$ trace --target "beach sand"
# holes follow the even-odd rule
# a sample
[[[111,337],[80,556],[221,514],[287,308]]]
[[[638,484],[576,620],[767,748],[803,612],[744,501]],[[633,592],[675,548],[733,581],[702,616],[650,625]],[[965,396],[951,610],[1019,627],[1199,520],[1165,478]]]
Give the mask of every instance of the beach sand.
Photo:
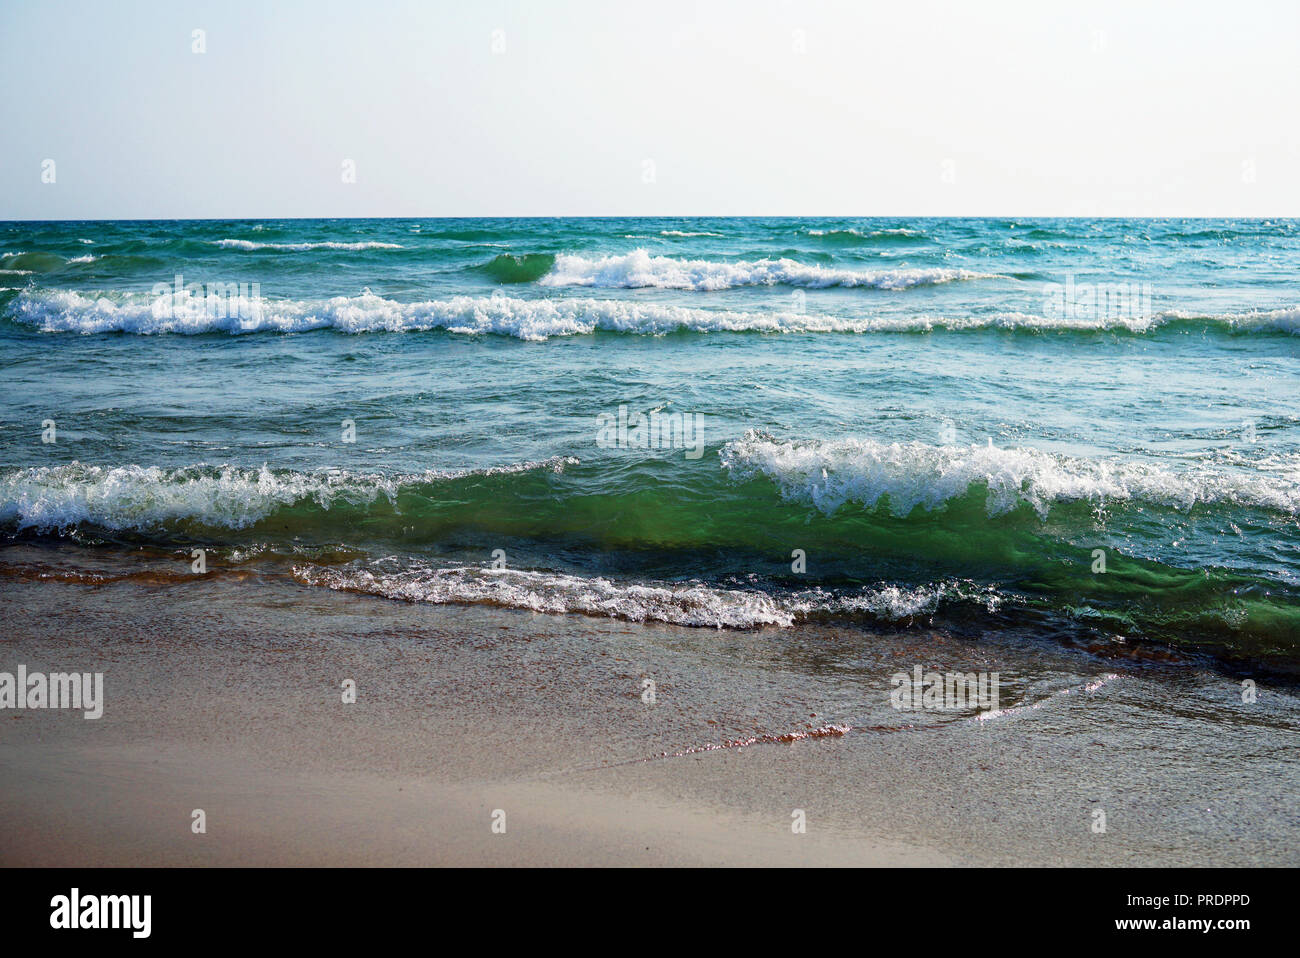
[[[842,627],[728,632],[480,607],[412,604],[303,586],[286,577],[218,574],[172,582],[125,580],[98,585],[11,574],[1,581],[0,670],[104,672],[106,705],[101,720],[55,710],[0,711],[0,865],[1300,865],[1300,824],[1294,810],[1296,699],[1261,683],[1256,704],[1241,703],[1241,678],[1196,662],[1154,662],[993,633],[972,640],[921,628],[884,633]],[[889,704],[890,675],[917,665],[997,670],[1004,676],[1003,714],[988,719],[897,711]],[[341,702],[344,679],[357,683],[356,703]],[[206,833],[191,831],[193,810],[205,812]],[[492,831],[494,809],[505,811],[505,833]],[[655,682],[655,703],[641,700],[647,677]],[[791,831],[796,809],[804,813],[806,832]]]

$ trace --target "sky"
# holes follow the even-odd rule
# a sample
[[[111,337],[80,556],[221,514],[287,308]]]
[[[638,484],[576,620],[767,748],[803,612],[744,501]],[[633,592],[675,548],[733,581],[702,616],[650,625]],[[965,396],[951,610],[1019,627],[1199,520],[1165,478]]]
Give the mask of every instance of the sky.
[[[221,218],[385,216],[736,215],[1300,216],[1300,5],[1292,0],[1213,2],[776,2],[509,0],[317,2],[0,0],[0,219]]]

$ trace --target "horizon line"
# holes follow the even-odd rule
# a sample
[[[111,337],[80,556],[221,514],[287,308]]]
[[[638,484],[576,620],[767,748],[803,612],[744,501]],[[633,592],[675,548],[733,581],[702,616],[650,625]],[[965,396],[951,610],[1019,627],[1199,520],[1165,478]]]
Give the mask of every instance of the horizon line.
[[[476,215],[330,215],[174,216],[19,218],[0,218],[0,224],[188,222],[225,222],[271,220],[298,221],[413,220],[597,220],[603,219],[644,220],[680,219],[685,220],[768,219],[896,219],[905,220],[928,219],[951,220],[976,219],[1095,220],[1154,220],[1177,219],[1200,220],[1300,220],[1299,214],[1032,214],[1002,213],[963,214],[820,213],[802,214],[498,214]]]

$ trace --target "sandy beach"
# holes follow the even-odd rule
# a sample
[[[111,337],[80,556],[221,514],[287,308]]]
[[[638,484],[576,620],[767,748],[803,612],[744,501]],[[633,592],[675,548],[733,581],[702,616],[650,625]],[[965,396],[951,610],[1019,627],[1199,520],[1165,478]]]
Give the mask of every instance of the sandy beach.
[[[230,574],[165,584],[121,581],[98,586],[9,574],[0,586],[5,620],[0,669],[104,672],[105,715],[94,722],[66,710],[0,712],[0,865],[1296,865],[1299,827],[1293,808],[1295,698],[1263,685],[1254,707],[1240,703],[1240,679],[1193,663],[1166,664],[988,636],[976,641],[935,633],[816,629],[730,632],[476,607],[419,605],[307,587],[283,578]],[[889,675],[914,662],[1000,670],[1006,678],[1000,715],[988,718],[898,712],[889,704]],[[193,810],[204,810],[206,833],[191,831]],[[356,682],[356,703],[341,701],[345,679]],[[643,701],[646,677],[654,681],[654,704]],[[497,810],[505,812],[505,833],[492,831]],[[1094,831],[1097,808],[1105,811],[1105,832]],[[791,831],[799,809],[807,831]]]

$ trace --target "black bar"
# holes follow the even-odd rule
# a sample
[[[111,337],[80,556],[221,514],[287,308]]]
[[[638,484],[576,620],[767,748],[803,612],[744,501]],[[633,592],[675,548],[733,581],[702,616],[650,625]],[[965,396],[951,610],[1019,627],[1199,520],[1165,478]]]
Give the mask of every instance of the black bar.
[[[356,944],[402,943],[423,930],[431,947],[448,943],[447,933],[456,929],[482,944],[498,943],[502,931],[561,941],[605,941],[612,947],[662,947],[684,938],[699,921],[723,930],[732,944],[752,938],[764,942],[776,922],[798,936],[805,922],[813,944],[836,922],[849,938],[869,947],[903,936],[941,948],[986,946],[995,940],[1032,934],[1041,945],[1128,940],[1140,944],[1204,942],[1222,948],[1277,939],[1293,922],[1283,918],[1288,880],[1278,871],[1209,869],[1035,870],[846,869],[810,873],[769,869],[701,870],[590,870],[250,869],[41,869],[0,871],[0,915],[7,944],[30,940],[90,945],[111,940],[211,945],[215,943]],[[135,939],[131,928],[53,929],[54,900],[76,888],[83,904],[88,896],[150,895],[148,938]],[[1148,920],[1155,926],[1118,928],[1119,922]],[[1177,923],[1215,922],[1209,930]],[[1218,927],[1225,920],[1249,927]]]

